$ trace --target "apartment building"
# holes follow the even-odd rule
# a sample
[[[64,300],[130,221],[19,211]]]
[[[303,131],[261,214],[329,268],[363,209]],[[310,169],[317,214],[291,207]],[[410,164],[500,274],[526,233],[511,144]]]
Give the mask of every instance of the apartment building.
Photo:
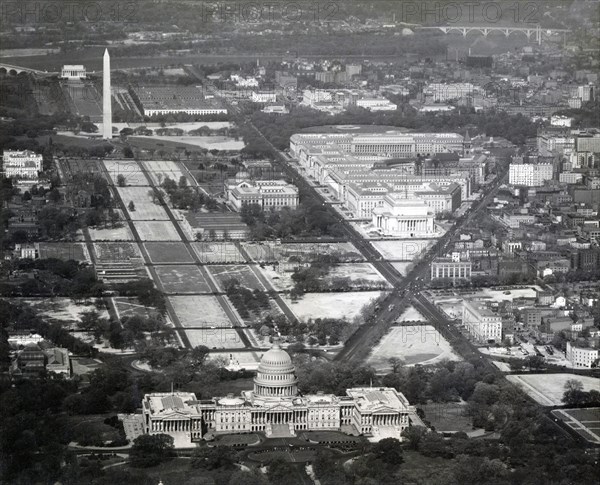
[[[566,357],[573,367],[586,368],[590,368],[594,365],[598,366],[598,360],[600,357],[600,350],[596,348],[578,346],[567,341],[566,352]]]
[[[512,185],[519,185],[531,187],[539,186],[543,186],[546,180],[552,180],[554,171],[553,163],[525,163],[511,162],[509,170],[509,183]]]

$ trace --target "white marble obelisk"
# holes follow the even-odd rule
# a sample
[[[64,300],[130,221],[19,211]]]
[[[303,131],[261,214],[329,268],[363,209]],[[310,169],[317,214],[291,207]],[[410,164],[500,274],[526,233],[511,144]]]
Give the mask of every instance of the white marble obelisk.
[[[107,48],[105,51],[103,58],[103,123],[102,134],[104,139],[112,139],[112,117],[111,94],[110,62],[110,58]]]

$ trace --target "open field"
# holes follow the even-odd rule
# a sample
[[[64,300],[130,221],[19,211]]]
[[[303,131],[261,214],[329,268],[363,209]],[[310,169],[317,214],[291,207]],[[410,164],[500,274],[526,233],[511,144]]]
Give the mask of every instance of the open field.
[[[202,148],[209,150],[232,151],[238,151],[245,147],[243,140],[236,140],[232,138],[223,136],[161,136],[153,135],[152,137],[142,136],[130,136],[129,139],[134,143],[148,138],[157,141],[163,142],[180,143]]]
[[[97,311],[101,318],[108,318],[108,312],[104,306],[99,309],[93,304],[86,305],[75,303],[70,298],[55,297],[57,298],[12,298],[17,303],[24,303],[33,307],[36,312],[50,322],[54,321],[68,324],[72,324],[81,321],[81,314],[90,311]]]
[[[386,286],[390,286],[385,279],[375,268],[371,263],[350,263],[346,264],[341,264],[336,266],[331,269],[327,279],[340,278],[350,278],[351,281],[364,280],[371,284],[381,284]]]
[[[145,306],[138,303],[137,298],[121,297],[112,298],[118,313],[120,317],[133,316],[135,315],[144,317],[148,317],[156,313],[153,309]]]
[[[82,243],[60,242],[55,243],[49,242],[41,242],[39,247],[40,259],[54,258],[64,260],[73,260],[85,262],[91,262],[86,246]]]
[[[161,265],[154,268],[159,277],[166,293],[199,293],[210,292],[210,288],[199,268],[191,265]]]
[[[169,178],[177,183],[179,182],[180,177],[184,175],[177,162],[171,161],[145,161],[141,162],[148,171],[153,180],[156,185],[160,185],[167,177]]]
[[[88,228],[91,240],[94,241],[130,241],[135,240],[127,223],[121,221],[116,227],[106,226],[101,228],[95,227],[90,227]]]
[[[376,291],[367,291],[363,292],[325,293],[307,293],[300,300],[293,302],[290,297],[281,295],[285,302],[297,317],[302,320],[306,320],[310,318],[345,318],[350,320],[359,314],[361,309],[367,304],[380,296],[384,292]]]
[[[169,300],[173,306],[174,310],[184,327],[201,327],[209,329],[212,327],[231,327],[231,323],[216,297],[208,295],[204,296],[195,295],[193,296],[168,296]]]
[[[132,220],[168,220],[169,218],[165,210],[157,203],[153,202],[152,197],[148,194],[152,189],[148,187],[117,187],[118,192],[127,207],[132,200],[135,206],[135,211],[127,210]]]
[[[169,221],[134,221],[134,224],[142,241],[176,241],[180,243],[181,239],[174,225]]]
[[[446,359],[456,361],[461,360],[453,351],[447,340],[431,325],[410,325],[392,327],[373,350],[367,362],[379,372],[388,372],[391,368],[387,359],[394,357],[403,360],[408,367],[417,364],[426,365],[436,363]]]
[[[239,281],[242,286],[254,290],[254,289],[265,290],[265,289],[248,265],[212,265],[207,267],[207,270],[215,277],[221,289],[225,292],[224,285],[229,279],[235,279]]]
[[[417,406],[425,411],[425,420],[431,422],[437,432],[442,432],[446,431],[451,432],[457,432],[462,431],[467,433],[473,430],[472,420],[468,414],[467,404],[464,402],[460,403],[449,402],[439,403],[420,404]]]
[[[390,264],[403,276],[407,276],[406,275],[410,270],[413,264],[412,262],[395,262]]]
[[[557,406],[562,405],[562,398],[565,390],[564,385],[568,380],[572,379],[582,382],[584,391],[596,390],[600,389],[600,378],[563,373],[559,374],[515,374],[506,376],[508,380],[520,387],[532,398],[541,405],[546,406]]]
[[[123,175],[127,185],[134,186],[148,186],[148,181],[138,165],[138,163],[133,160],[129,161],[117,160],[104,160],[104,164],[111,177],[112,181],[116,186],[118,175]]]
[[[553,415],[561,420],[580,435],[589,441],[600,445],[600,407],[595,408],[575,409],[565,409],[552,411]]]
[[[337,266],[332,268],[328,275],[323,278],[325,284],[329,283],[335,278],[349,278],[350,282],[350,287],[354,289],[378,289],[387,288],[390,286],[380,273],[369,263],[342,263]],[[280,291],[285,291],[290,290],[294,287],[294,283],[292,279],[293,271],[278,271],[276,264],[267,264],[259,269],[267,278],[274,288]],[[363,284],[358,280],[364,280]]]
[[[347,262],[352,261],[364,261],[362,254],[357,250],[353,244],[348,242],[340,243],[285,243],[279,244],[272,242],[244,242],[242,245],[252,259],[257,262],[288,261],[292,257],[302,262],[309,262],[314,260],[318,257],[326,254],[331,255],[337,255],[341,261]]]
[[[234,243],[228,242],[193,242],[191,245],[202,263],[241,263],[246,261],[237,248]]]
[[[193,262],[193,258],[189,253],[184,243],[170,242],[153,242],[145,243],[144,245],[153,263],[189,263]]]
[[[239,335],[235,329],[232,328],[228,329],[214,329],[192,330],[184,330],[192,346],[196,347],[200,345],[204,345],[210,349],[215,349],[244,348],[245,346]]]
[[[138,247],[135,243],[129,242],[124,242],[110,243],[103,242],[99,243],[94,243],[94,247],[98,260],[112,260],[114,261],[141,257]]]
[[[381,253],[384,259],[388,260],[405,261],[411,261],[417,258],[429,247],[435,243],[435,239],[429,239],[427,240],[407,240],[385,241],[373,241],[371,242],[375,249]]]

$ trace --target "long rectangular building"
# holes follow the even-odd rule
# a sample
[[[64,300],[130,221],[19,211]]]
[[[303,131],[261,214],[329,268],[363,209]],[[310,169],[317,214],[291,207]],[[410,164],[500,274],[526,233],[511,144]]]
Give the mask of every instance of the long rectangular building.
[[[294,157],[299,158],[301,149],[306,147],[328,145],[337,145],[342,151],[353,154],[379,154],[387,158],[398,157],[414,157],[418,155],[425,156],[441,153],[453,152],[462,154],[464,147],[464,136],[454,133],[403,133],[399,131],[393,131],[382,133],[349,133],[317,134],[294,134],[290,139],[290,152]]]

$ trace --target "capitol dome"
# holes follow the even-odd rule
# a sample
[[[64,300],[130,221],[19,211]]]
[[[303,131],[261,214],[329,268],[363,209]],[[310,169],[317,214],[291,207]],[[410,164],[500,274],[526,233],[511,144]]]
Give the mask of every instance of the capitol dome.
[[[269,397],[288,397],[297,395],[297,380],[295,376],[295,368],[288,353],[280,347],[278,339],[275,339],[272,348],[264,354],[259,365],[256,376],[254,380],[254,394],[258,396]]]

